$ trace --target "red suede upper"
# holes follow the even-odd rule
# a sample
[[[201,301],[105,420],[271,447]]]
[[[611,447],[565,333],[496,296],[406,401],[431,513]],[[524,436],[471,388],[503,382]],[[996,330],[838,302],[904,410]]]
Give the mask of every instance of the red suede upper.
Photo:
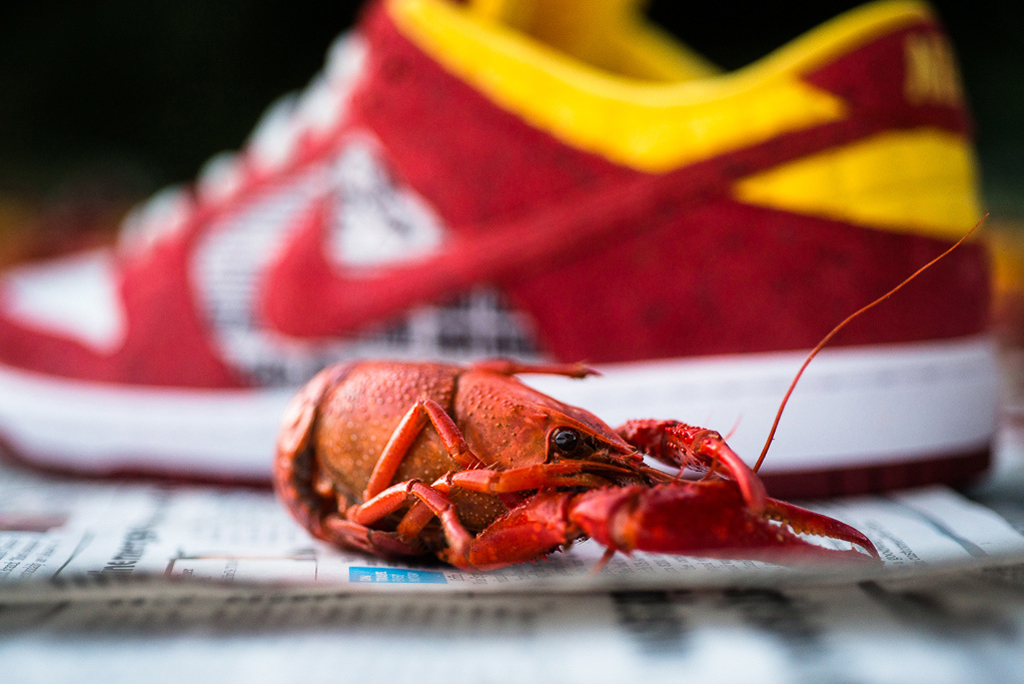
[[[741,204],[730,198],[733,180],[883,130],[929,126],[965,133],[968,118],[961,108],[907,105],[901,93],[904,37],[911,31],[936,31],[932,25],[909,27],[867,45],[809,75],[809,81],[846,99],[851,113],[847,119],[780,136],[769,141],[658,176],[649,176],[566,146],[498,107],[450,74],[401,36],[382,10],[367,22],[372,70],[353,106],[356,118],[379,136],[404,178],[432,202],[457,233],[467,237],[493,228],[507,216],[544,225],[549,207],[603,203],[600,196],[649,179],[648,188],[634,192],[630,211],[608,211],[606,229],[589,228],[591,239],[571,250],[553,253],[529,271],[501,279],[500,283],[536,320],[545,346],[560,359],[610,362],[697,355],[811,348],[840,320],[882,294],[948,247],[948,242],[907,234],[870,230],[845,223]],[[835,344],[862,344],[947,338],[983,332],[988,322],[988,264],[983,246],[967,244],[872,313],[850,326]]]
[[[808,81],[845,99],[850,117],[793,133],[663,174],[644,174],[567,146],[502,109],[437,64],[400,34],[380,5],[367,16],[363,29],[370,46],[366,70],[351,104],[350,127],[374,132],[395,175],[428,199],[454,236],[439,259],[383,270],[378,278],[340,273],[324,260],[322,246],[326,206],[312,207],[298,219],[289,245],[269,270],[259,301],[259,316],[280,332],[297,337],[341,335],[400,314],[410,306],[449,297],[477,283],[497,285],[535,321],[542,348],[563,361],[616,362],[700,355],[811,348],[838,322],[892,287],[947,247],[948,242],[742,204],[731,198],[735,180],[885,130],[931,126],[963,134],[968,117],[961,108],[907,105],[901,95],[904,35],[911,31],[935,31],[931,25],[911,27],[873,42],[809,75]],[[8,365],[68,377],[130,384],[193,387],[239,387],[245,382],[217,353],[197,303],[189,271],[193,248],[212,217],[231,213],[282,180],[272,177],[255,183],[228,205],[203,213],[175,240],[122,266],[122,283],[129,328],[123,349],[106,355],[73,341],[28,329],[0,316],[0,361]],[[835,342],[848,345],[926,340],[977,334],[988,326],[988,261],[982,245],[968,243],[845,331]],[[345,129],[310,146],[283,176],[338,152]]]

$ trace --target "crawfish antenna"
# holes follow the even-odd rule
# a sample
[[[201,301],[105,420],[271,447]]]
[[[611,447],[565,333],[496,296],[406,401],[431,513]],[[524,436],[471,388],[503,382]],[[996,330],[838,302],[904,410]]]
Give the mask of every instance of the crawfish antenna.
[[[942,253],[918,269],[907,278],[880,297],[853,313],[833,328],[809,353],[790,384],[781,402],[761,453],[752,470],[757,472],[765,459],[772,442],[784,410],[799,380],[810,363],[821,350],[844,328],[851,322],[890,297],[916,278],[922,273],[944,258],[968,239],[990,214],[986,213],[964,236]]]

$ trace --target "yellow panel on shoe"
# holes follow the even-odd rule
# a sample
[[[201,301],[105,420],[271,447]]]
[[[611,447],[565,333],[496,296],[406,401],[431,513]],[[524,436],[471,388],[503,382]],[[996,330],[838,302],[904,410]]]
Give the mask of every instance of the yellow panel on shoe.
[[[790,162],[738,182],[734,190],[736,198],[743,202],[892,230],[903,230],[942,238],[957,239],[982,216],[977,200],[976,165],[972,146],[960,136],[935,129],[885,132],[855,143]]]
[[[792,60],[785,54],[762,67],[712,79],[667,84],[618,76],[581,62],[502,26],[483,24],[444,0],[392,0],[388,8],[403,32],[440,63],[481,90],[495,102],[570,145],[598,154],[621,164],[649,172],[661,172],[774,137],[780,133],[840,119],[845,111],[841,99],[799,81]]]
[[[752,66],[717,78],[667,83],[617,75],[578,60],[507,27],[478,20],[459,7],[440,0],[390,0],[389,11],[408,37],[450,70],[473,84],[498,104],[571,145],[643,171],[662,172],[794,131],[844,117],[843,100],[800,81],[800,75],[878,36],[932,16],[925,4],[899,2],[875,4],[846,14],[805,35]],[[606,3],[631,18],[627,25],[643,26],[633,10],[619,3]],[[671,52],[670,41],[651,38],[649,44]],[[685,53],[678,52],[679,62],[686,63]]]

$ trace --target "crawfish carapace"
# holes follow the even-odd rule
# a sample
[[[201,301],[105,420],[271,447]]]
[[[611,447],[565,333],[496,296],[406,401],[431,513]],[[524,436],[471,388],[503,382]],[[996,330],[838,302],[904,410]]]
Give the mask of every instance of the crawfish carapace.
[[[275,488],[294,516],[320,539],[383,556],[434,555],[462,569],[488,570],[538,558],[576,540],[589,536],[613,551],[641,551],[787,562],[798,560],[877,559],[877,552],[865,535],[838,521],[768,497],[761,482],[718,433],[673,421],[631,420],[616,431],[585,410],[560,402],[521,383],[514,375],[525,372],[583,377],[593,372],[582,366],[534,366],[496,359],[464,367],[444,364],[364,361],[330,367],[319,374],[291,401],[280,438],[274,472]],[[705,474],[700,480],[685,480],[648,465],[646,459]],[[852,548],[833,550],[804,540],[803,533],[847,541]]]

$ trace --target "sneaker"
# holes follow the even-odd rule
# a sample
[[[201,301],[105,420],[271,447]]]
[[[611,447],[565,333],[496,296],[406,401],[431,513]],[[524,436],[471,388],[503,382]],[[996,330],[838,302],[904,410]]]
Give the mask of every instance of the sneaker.
[[[118,247],[9,271],[0,288],[0,431],[12,451],[36,466],[92,473],[134,472],[266,482],[281,413],[294,388],[330,362],[365,356],[464,361],[487,356],[589,362],[605,375],[582,383],[537,377],[537,387],[593,411],[612,424],[630,418],[674,418],[718,429],[753,463],[784,392],[808,350],[845,316],[882,294],[959,238],[979,217],[970,128],[949,43],[925,4],[879,2],[840,16],[745,69],[725,74],[644,22],[631,0],[557,2],[388,0],[370,5],[358,30],[332,47],[325,70],[302,95],[273,106],[241,153],[212,160],[193,189],[164,192],[127,218]],[[968,478],[986,468],[995,419],[995,351],[987,332],[989,291],[986,247],[969,242],[842,333],[812,364],[791,401],[762,474],[775,495],[825,495]]]

